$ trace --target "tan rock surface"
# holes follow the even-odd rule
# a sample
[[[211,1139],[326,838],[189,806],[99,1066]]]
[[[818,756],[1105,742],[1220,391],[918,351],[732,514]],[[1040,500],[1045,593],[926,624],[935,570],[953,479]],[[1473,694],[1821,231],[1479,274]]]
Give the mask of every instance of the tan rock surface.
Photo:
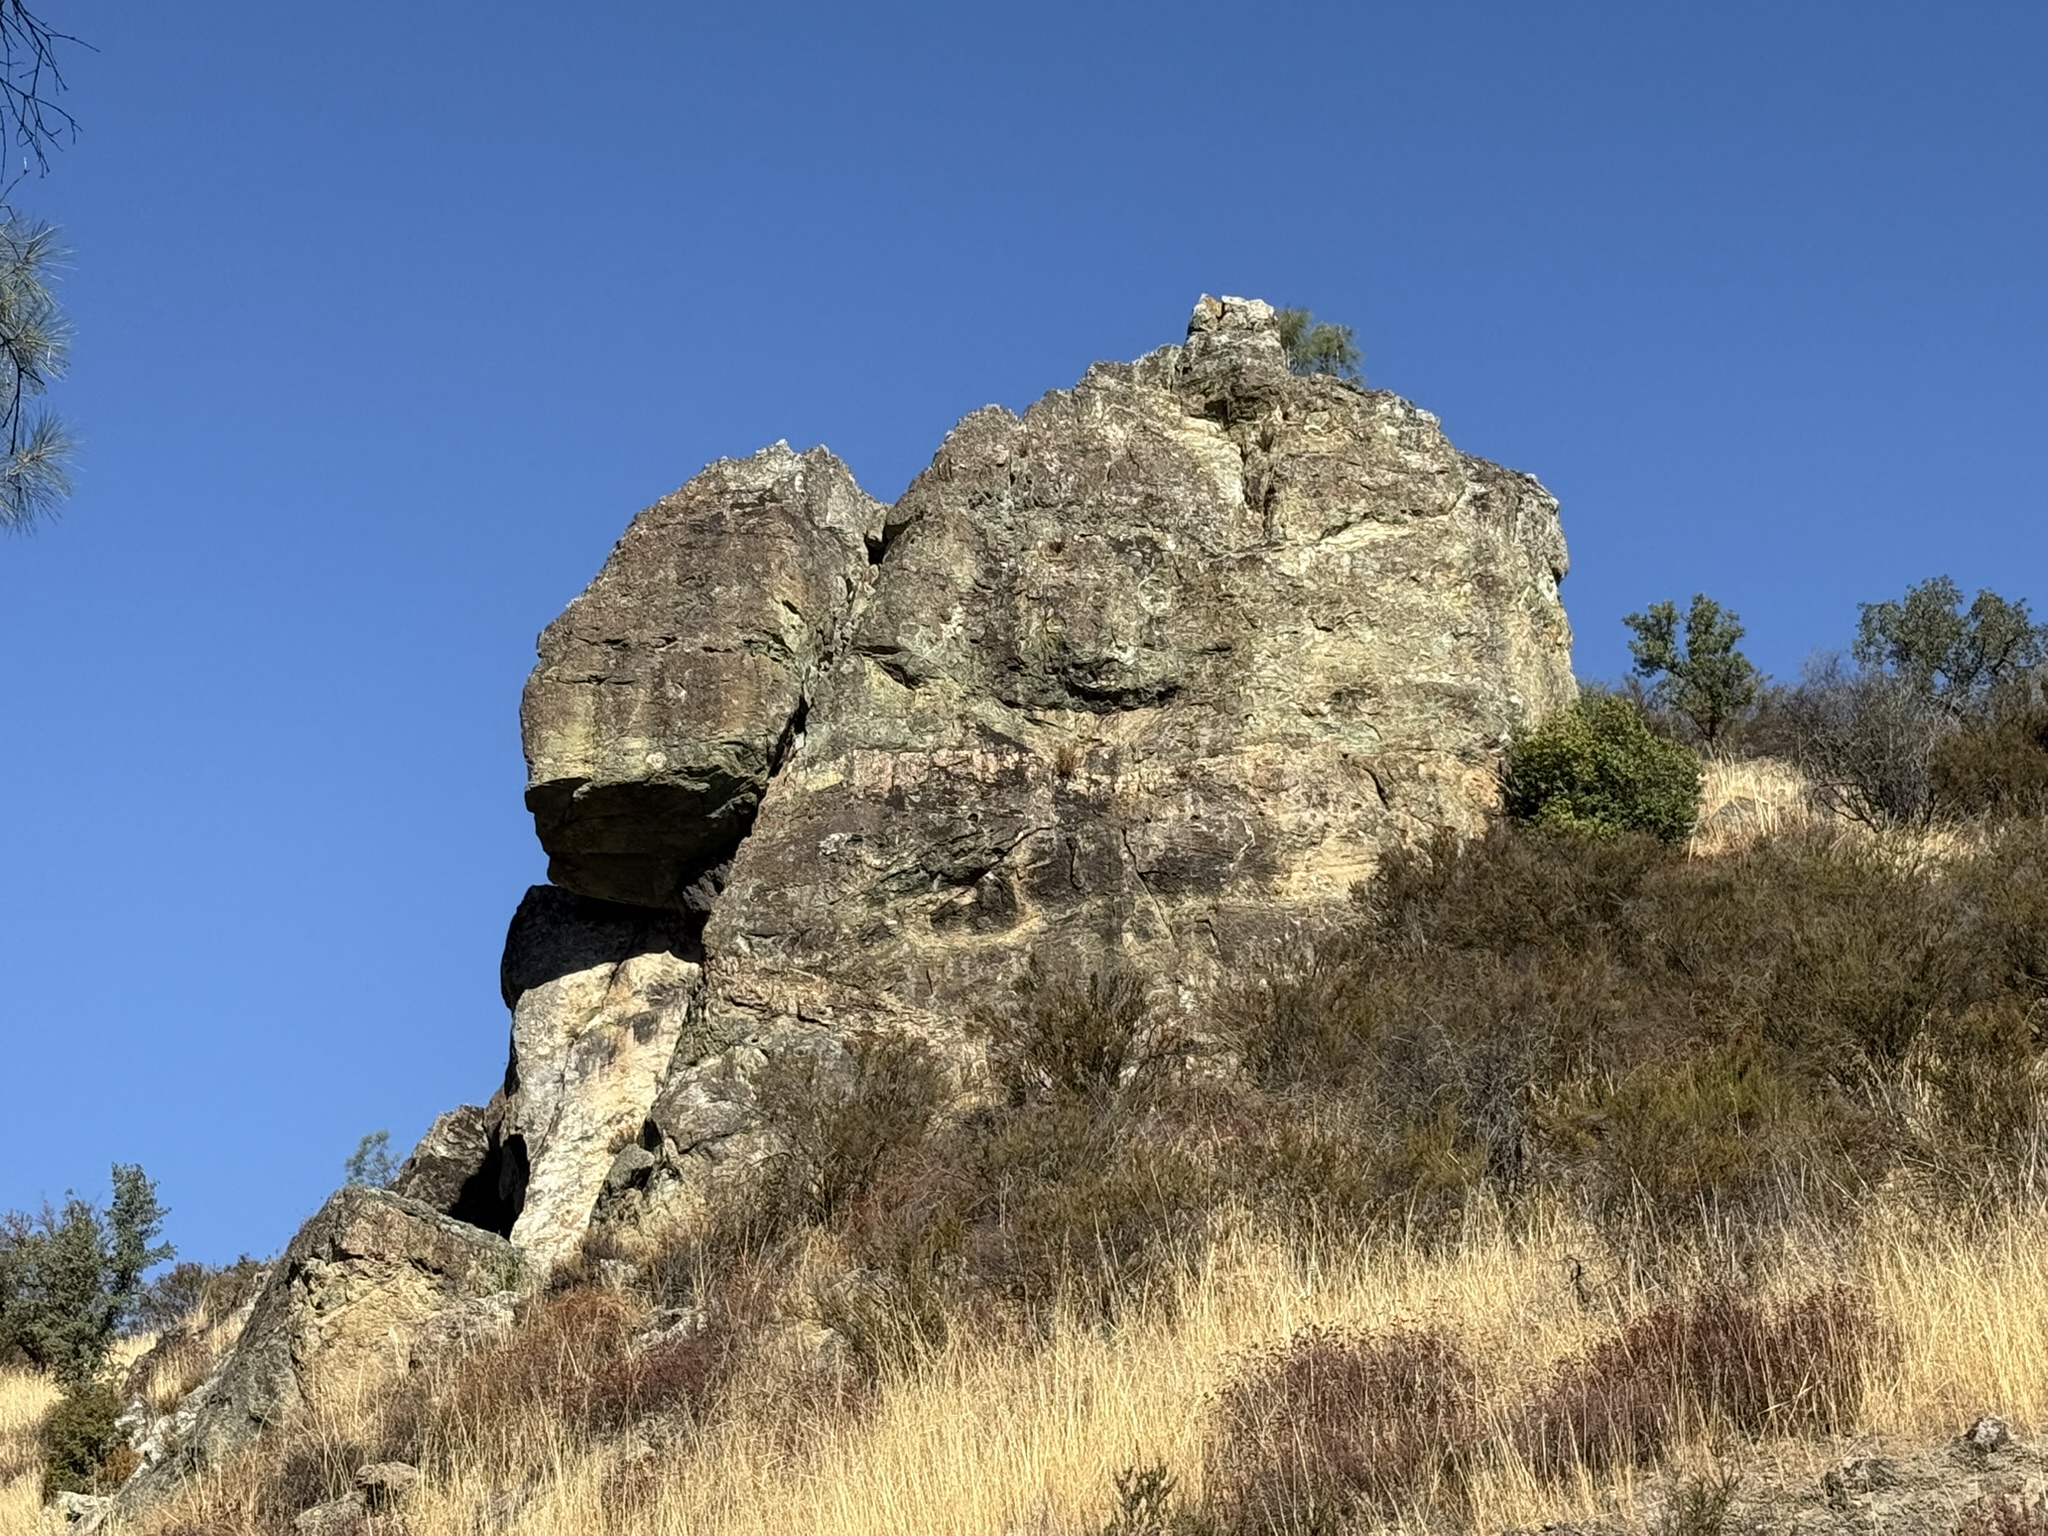
[[[272,1268],[231,1354],[179,1411],[182,1432],[177,1454],[138,1473],[120,1494],[120,1509],[132,1511],[185,1469],[219,1460],[308,1406],[343,1400],[377,1382],[419,1367],[505,1326],[510,1290],[524,1282],[517,1252],[506,1240],[386,1190],[353,1185],[339,1191],[302,1227]],[[464,1318],[470,1326],[451,1329],[451,1318]]]
[[[508,1144],[516,1139],[526,1173],[524,1200],[510,1234],[532,1263],[544,1268],[575,1252],[615,1157],[640,1131],[674,1052],[701,973],[695,923],[683,915],[593,901],[552,887],[536,887],[521,904],[508,940],[504,987],[513,1004],[512,1090],[505,1097],[503,1127]]]

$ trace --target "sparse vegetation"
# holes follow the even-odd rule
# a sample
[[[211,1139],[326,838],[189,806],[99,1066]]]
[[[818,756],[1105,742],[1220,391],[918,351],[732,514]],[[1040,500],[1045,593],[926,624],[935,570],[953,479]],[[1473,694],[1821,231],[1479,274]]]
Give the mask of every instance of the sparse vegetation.
[[[344,1162],[344,1182],[349,1185],[360,1185],[381,1188],[389,1184],[397,1171],[396,1164],[390,1152],[389,1131],[381,1128],[363,1136],[355,1149]]]
[[[1298,375],[1327,375],[1362,383],[1361,358],[1352,327],[1316,320],[1310,310],[1301,308],[1282,308],[1277,315],[1280,339],[1291,370]]]

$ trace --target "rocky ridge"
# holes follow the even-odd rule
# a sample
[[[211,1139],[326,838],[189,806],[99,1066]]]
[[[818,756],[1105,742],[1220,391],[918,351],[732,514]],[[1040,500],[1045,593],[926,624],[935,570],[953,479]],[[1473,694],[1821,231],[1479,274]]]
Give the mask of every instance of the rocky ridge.
[[[894,506],[874,501],[824,448],[721,461],[635,518],[594,581],[543,634],[521,711],[531,809],[550,870],[513,917],[502,973],[513,1044],[502,1090],[437,1121],[389,1192],[343,1191],[295,1238],[166,1468],[220,1455],[317,1390],[311,1377],[411,1368],[421,1354],[494,1326],[506,1294],[577,1250],[592,1223],[671,1215],[769,1146],[748,1082],[766,1059],[806,1051],[830,1068],[863,1030],[909,1031],[936,1045],[965,1093],[980,1079],[983,1007],[1034,953],[1126,960],[1169,986],[1168,1009],[1191,1010],[1216,975],[1338,908],[1384,850],[1445,827],[1475,831],[1496,801],[1495,770],[1511,731],[1572,698],[1558,505],[1534,478],[1457,452],[1430,414],[1387,392],[1290,372],[1270,306],[1204,297],[1181,344],[1090,372],[1019,414],[991,406],[965,417]]]

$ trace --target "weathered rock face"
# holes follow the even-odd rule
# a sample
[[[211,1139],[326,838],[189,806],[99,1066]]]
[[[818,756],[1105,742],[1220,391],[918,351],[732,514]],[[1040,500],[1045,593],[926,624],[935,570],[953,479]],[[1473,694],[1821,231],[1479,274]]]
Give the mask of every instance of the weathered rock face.
[[[1119,953],[1192,989],[1237,955],[1340,903],[1386,848],[1444,826],[1475,830],[1496,800],[1494,772],[1511,729],[1570,699],[1569,632],[1557,590],[1567,562],[1554,501],[1533,478],[1457,453],[1430,415],[1392,395],[1289,371],[1267,305],[1204,299],[1184,345],[1090,373],[1020,416],[992,407],[965,418],[895,508],[876,509],[820,450],[717,465],[636,522],[596,582],[545,635],[524,714],[537,823],[559,885],[708,916],[687,1003],[654,1031],[676,1045],[633,1158],[710,1159],[745,1143],[752,1121],[747,1076],[764,1052],[826,1044],[873,1023],[913,1027],[971,1056],[974,1007],[1037,946]]]
[[[526,1169],[523,1201],[510,1235],[534,1261],[550,1265],[576,1250],[617,1155],[635,1145],[664,1072],[669,1066],[701,974],[700,922],[684,914],[598,902],[554,887],[535,887],[522,902],[508,936],[502,984],[513,1013],[513,1070],[504,1099],[503,1130],[506,1146]]]
[[[883,507],[861,493],[844,466],[821,448],[798,454],[779,444],[744,461],[722,461],[635,518],[594,583],[540,636],[540,663],[526,688],[521,718],[529,765],[528,799],[555,883],[603,899],[654,906],[689,905],[692,888],[729,857],[751,824],[767,783],[783,754],[813,670],[837,646],[844,618],[869,579],[868,540],[879,536]]]
[[[233,1352],[218,1375],[206,1385],[184,1441],[180,1465],[210,1462],[248,1443],[306,1405],[427,1363],[426,1356],[467,1342],[456,1322],[467,1318],[476,1334],[509,1317],[508,1307],[492,1304],[520,1281],[519,1254],[506,1240],[388,1191],[351,1186],[336,1193],[293,1239],[272,1270]]]

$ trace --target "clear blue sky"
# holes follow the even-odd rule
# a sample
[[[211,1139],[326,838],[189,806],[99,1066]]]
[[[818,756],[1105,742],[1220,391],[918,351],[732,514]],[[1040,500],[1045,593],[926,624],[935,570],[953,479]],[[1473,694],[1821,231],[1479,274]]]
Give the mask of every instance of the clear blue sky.
[[[1855,606],[1937,571],[2048,603],[2039,453],[2048,412],[2048,7],[1896,4],[752,5],[40,0],[42,12],[99,47],[69,59],[81,139],[17,200],[63,225],[75,256],[63,290],[78,329],[74,375],[53,398],[84,439],[73,503],[37,537],[1,543],[0,1208],[103,1187],[109,1160],[140,1160],[159,1180],[177,1243],[209,1260],[275,1248],[334,1183],[359,1134],[384,1125],[405,1145],[441,1107],[490,1093],[505,1051],[495,966],[507,917],[544,866],[522,809],[516,702],[536,631],[586,582],[631,514],[720,455],[826,442],[877,495],[894,497],[960,413],[1070,384],[1089,362],[1176,340],[1203,290],[1305,305],[1357,327],[1369,378],[1436,411],[1459,447],[1537,473],[1563,501],[1581,675],[1619,674],[1624,611],[1703,588],[1742,612],[1759,661],[1780,674],[1850,634]]]

